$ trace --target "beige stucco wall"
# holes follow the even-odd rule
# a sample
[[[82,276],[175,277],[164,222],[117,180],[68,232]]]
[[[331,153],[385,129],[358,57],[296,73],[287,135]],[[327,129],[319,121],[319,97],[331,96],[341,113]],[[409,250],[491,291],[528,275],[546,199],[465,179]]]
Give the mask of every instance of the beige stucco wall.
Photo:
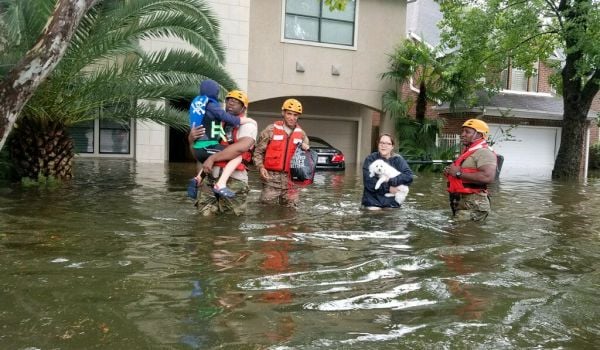
[[[388,83],[379,79],[379,74],[387,70],[387,56],[405,35],[405,1],[391,0],[358,0],[357,5],[357,42],[356,49],[344,49],[282,42],[281,23],[284,17],[281,0],[252,0],[250,11],[250,28],[248,90],[251,94],[251,100],[256,101],[281,96],[320,96],[350,101],[376,109],[381,109],[381,95],[388,87]],[[332,66],[339,68],[340,76],[335,76],[331,74]],[[296,61],[304,67],[304,73],[296,72]]]
[[[405,22],[406,2],[401,0],[357,0],[357,43],[355,48],[327,47],[286,42],[282,41],[283,0],[209,0],[208,2],[219,18],[221,25],[221,38],[226,50],[226,68],[240,88],[248,92],[251,101],[250,114],[254,112],[263,115],[277,114],[283,97],[294,96],[306,102],[305,118],[333,120],[346,118],[358,122],[355,144],[357,148],[349,153],[357,154],[348,162],[359,161],[370,152],[371,136],[372,110],[380,110],[382,93],[390,87],[387,82],[380,80],[379,75],[387,70],[387,56],[405,36]],[[135,148],[137,161],[159,162],[168,160],[168,151],[158,151],[159,144],[168,147],[168,130],[158,125],[145,123],[137,125],[138,131]],[[185,48],[187,44],[172,40],[153,40],[140,43],[148,52],[164,48]],[[296,71],[297,61],[305,68],[303,74]],[[340,75],[332,75],[332,65],[339,71]]]
[[[345,135],[329,134],[328,141],[333,144],[345,145],[350,141],[343,138],[352,138],[354,148],[348,152],[350,156],[346,161],[358,165],[371,151],[372,110],[380,111],[382,107],[382,94],[391,87],[388,82],[380,80],[380,74],[388,70],[388,55],[405,36],[405,24],[406,2],[398,0],[357,0],[357,42],[354,48],[330,47],[300,43],[285,42],[282,38],[282,22],[285,16],[283,10],[284,0],[252,0],[250,11],[250,31],[248,77],[248,91],[251,102],[250,113],[277,114],[284,98],[292,96],[301,100],[305,109],[303,119],[332,120],[339,118],[357,121],[357,132]],[[392,125],[384,124],[380,129],[388,131],[394,130]],[[304,67],[304,72],[296,72],[297,63]],[[332,75],[332,65],[339,71],[339,75]]]

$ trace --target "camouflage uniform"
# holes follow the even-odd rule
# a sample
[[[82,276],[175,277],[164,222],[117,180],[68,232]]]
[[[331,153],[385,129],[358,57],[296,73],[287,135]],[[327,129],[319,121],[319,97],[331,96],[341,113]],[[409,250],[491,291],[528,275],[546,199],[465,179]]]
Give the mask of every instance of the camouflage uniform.
[[[293,208],[296,208],[299,200],[299,187],[291,181],[290,173],[284,172],[268,171],[269,179],[267,180],[262,179],[263,187],[260,198],[261,202],[271,204],[278,204]],[[262,167],[267,146],[273,135],[273,123],[262,131],[258,139],[254,152],[253,162],[258,169]],[[308,144],[309,142],[307,135],[304,133],[303,143]],[[289,135],[292,131],[286,126],[284,126]]]
[[[288,173],[268,171],[270,178],[268,181],[263,181],[263,187],[260,198],[263,203],[278,204],[294,208],[297,207],[299,196],[299,187],[292,182]]]
[[[215,166],[212,174],[207,174],[199,188],[197,198],[195,205],[200,213],[205,216],[226,213],[233,213],[238,216],[244,214],[247,206],[246,203],[249,191],[248,180],[248,174],[246,170],[235,170],[227,181],[227,187],[236,194],[234,198],[228,198],[217,196],[212,190],[220,173],[221,169]],[[238,138],[249,137],[256,141],[257,127],[256,123],[248,123],[240,126],[238,130]]]
[[[217,198],[212,189],[217,180],[211,175],[207,175],[198,190],[198,196],[195,205],[200,213],[205,216],[221,213],[233,213],[238,216],[245,213],[247,197],[249,192],[249,187],[246,182],[232,178],[229,179],[227,187],[237,194],[232,198],[228,198],[220,196]]]
[[[455,211],[455,219],[460,221],[465,220],[480,221],[484,221],[487,217],[491,209],[490,201],[488,191],[470,194],[460,194],[460,198],[456,204]],[[472,168],[478,168],[484,165],[490,164],[497,165],[497,158],[494,152],[488,148],[484,148],[478,150],[470,156],[466,158],[461,167]]]
[[[490,201],[487,193],[483,192],[482,193],[468,194],[461,194],[455,214],[455,219],[461,221],[465,221],[469,220],[474,221],[482,221],[486,219],[491,209]]]

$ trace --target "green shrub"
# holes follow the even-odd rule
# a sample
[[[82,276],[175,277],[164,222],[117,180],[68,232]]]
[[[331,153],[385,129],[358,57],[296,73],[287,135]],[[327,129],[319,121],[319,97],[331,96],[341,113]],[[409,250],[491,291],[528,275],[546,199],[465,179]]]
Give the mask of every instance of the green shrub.
[[[600,169],[600,142],[595,144],[590,147],[588,169],[590,169],[595,170]]]

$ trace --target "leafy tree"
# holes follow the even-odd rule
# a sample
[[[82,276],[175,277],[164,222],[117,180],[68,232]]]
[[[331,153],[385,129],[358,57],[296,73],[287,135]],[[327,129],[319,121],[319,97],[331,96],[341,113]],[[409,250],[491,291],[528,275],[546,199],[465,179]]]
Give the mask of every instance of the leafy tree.
[[[218,39],[218,22],[203,0],[104,0],[88,11],[77,28],[63,58],[45,82],[41,84],[23,110],[10,143],[11,155],[21,176],[32,177],[44,176],[71,177],[71,162],[73,155],[73,144],[66,131],[69,126],[98,118],[100,108],[108,107],[112,112],[102,117],[127,125],[130,119],[148,120],[181,128],[186,128],[186,113],[163,104],[155,103],[140,103],[140,101],[187,99],[197,94],[198,82],[206,78],[213,78],[228,90],[236,86],[223,68],[224,50]],[[0,77],[6,77],[6,67],[10,68],[34,43],[51,13],[55,0],[18,0],[9,4],[8,11],[2,13],[2,21],[12,35],[8,36],[8,48],[0,57]],[[140,48],[140,39],[179,38],[191,46],[190,50],[165,50],[149,53]]]
[[[325,3],[332,11],[335,10],[343,11],[344,10],[346,5],[349,0],[324,0]],[[314,1],[318,1],[320,0],[316,0]]]
[[[520,68],[531,74],[536,61],[546,61],[553,52],[562,52],[565,56],[564,64],[560,70],[560,91],[564,105],[563,125],[561,143],[552,174],[554,178],[578,178],[582,156],[581,147],[583,143],[586,120],[593,98],[598,93],[600,84],[600,19],[599,1],[594,0],[530,0],[516,1],[494,0],[481,1],[475,0],[437,0],[444,17],[441,23],[442,41],[447,48],[456,51],[454,71],[458,76],[475,79],[498,76],[509,60],[513,67]],[[498,80],[488,79],[491,88]]]

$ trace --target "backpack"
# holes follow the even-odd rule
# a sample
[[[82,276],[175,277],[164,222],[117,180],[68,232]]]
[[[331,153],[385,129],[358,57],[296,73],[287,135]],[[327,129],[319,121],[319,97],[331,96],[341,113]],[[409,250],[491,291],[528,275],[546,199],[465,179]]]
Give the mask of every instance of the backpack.
[[[211,101],[218,104],[219,102],[205,95],[200,95],[195,97],[192,101],[190,105],[189,112],[189,119],[191,128],[197,127],[203,125],[204,117],[206,113],[206,105]]]

